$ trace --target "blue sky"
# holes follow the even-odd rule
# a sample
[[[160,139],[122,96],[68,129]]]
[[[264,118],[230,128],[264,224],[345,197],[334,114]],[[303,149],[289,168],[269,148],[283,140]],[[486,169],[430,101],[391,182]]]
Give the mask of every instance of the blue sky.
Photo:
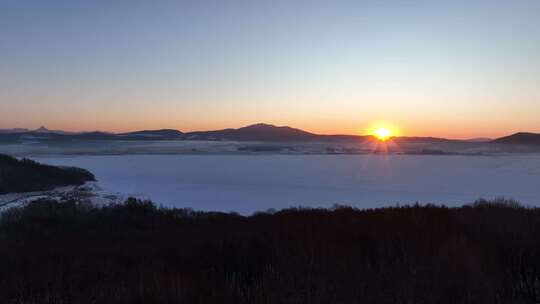
[[[396,125],[404,134],[458,137],[495,136],[522,130],[540,132],[540,12],[540,1],[157,1],[0,1],[0,128],[46,126],[50,128],[119,131],[145,128],[212,129],[261,122],[295,126],[322,133],[361,133],[376,122]]]

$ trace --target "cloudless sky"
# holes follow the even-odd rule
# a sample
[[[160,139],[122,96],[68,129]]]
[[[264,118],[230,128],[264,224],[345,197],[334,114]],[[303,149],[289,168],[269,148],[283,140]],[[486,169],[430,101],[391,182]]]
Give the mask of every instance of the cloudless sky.
[[[0,0],[0,128],[47,126],[52,129],[121,131],[140,129],[174,128],[186,131],[237,127],[258,122],[288,125],[320,133],[364,133],[372,124],[384,122],[395,126],[405,135],[465,137],[494,137],[518,131],[540,132],[540,0],[375,1],[159,1]]]

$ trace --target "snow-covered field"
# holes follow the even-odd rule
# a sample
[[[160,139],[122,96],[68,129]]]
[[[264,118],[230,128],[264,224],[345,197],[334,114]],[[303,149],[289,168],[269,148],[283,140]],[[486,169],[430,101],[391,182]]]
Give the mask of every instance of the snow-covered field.
[[[151,199],[162,206],[187,207],[202,210],[234,211],[245,214],[271,208],[278,209],[294,206],[329,207],[335,204],[344,204],[366,208],[412,203],[434,203],[455,206],[471,202],[481,197],[486,198],[502,197],[513,198],[525,204],[540,206],[540,154],[489,157],[485,156],[373,155],[133,155],[109,156],[43,157],[35,159],[41,162],[57,165],[79,166],[88,169],[95,174],[99,181],[99,186],[105,191]]]
[[[89,182],[81,186],[72,186],[58,187],[54,189],[46,191],[42,191],[19,193],[0,194],[0,213],[13,207],[20,207],[35,200],[45,198],[50,198],[59,200],[78,199],[83,199],[97,205],[105,205],[124,201],[127,198],[121,194],[115,195],[100,188],[96,182]]]

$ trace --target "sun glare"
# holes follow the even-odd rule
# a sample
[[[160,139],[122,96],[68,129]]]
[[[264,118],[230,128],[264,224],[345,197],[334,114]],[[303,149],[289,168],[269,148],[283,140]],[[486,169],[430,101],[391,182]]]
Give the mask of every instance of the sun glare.
[[[366,129],[364,134],[366,134],[370,135],[374,137],[379,141],[383,142],[388,140],[392,138],[392,137],[396,137],[401,135],[400,131],[394,124],[386,122],[379,122],[375,123],[373,123],[370,127]]]
[[[392,135],[392,133],[389,129],[385,128],[378,128],[375,132],[374,134],[379,140],[384,141],[388,140]]]

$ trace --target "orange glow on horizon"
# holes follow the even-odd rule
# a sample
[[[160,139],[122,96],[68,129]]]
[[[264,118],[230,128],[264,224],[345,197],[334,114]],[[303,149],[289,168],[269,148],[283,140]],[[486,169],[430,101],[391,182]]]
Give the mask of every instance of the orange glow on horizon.
[[[449,125],[434,121],[412,123],[408,121],[399,121],[399,128],[393,123],[386,122],[362,123],[347,120],[315,121],[298,121],[265,119],[255,120],[247,120],[193,121],[187,120],[178,124],[178,120],[168,119],[163,119],[159,121],[150,120],[128,121],[115,120],[104,118],[92,118],[93,119],[75,121],[71,120],[57,120],[52,123],[45,119],[33,125],[4,123],[0,125],[0,129],[6,129],[18,127],[23,128],[36,129],[43,125],[51,130],[60,130],[76,132],[99,131],[118,133],[141,130],[170,129],[176,129],[184,132],[218,130],[229,128],[239,128],[260,122],[272,124],[278,126],[288,126],[321,135],[377,135],[379,129],[386,129],[391,133],[390,137],[410,136],[427,137],[438,137],[450,139],[490,138],[496,138],[509,135],[517,132],[528,131],[540,134],[540,130],[529,126],[519,127],[513,126],[509,124],[490,127],[474,124]]]
[[[373,123],[366,131],[365,134],[375,136],[378,140],[382,141],[386,141],[391,138],[393,137],[400,136],[400,132],[398,128],[392,124],[384,122]]]

